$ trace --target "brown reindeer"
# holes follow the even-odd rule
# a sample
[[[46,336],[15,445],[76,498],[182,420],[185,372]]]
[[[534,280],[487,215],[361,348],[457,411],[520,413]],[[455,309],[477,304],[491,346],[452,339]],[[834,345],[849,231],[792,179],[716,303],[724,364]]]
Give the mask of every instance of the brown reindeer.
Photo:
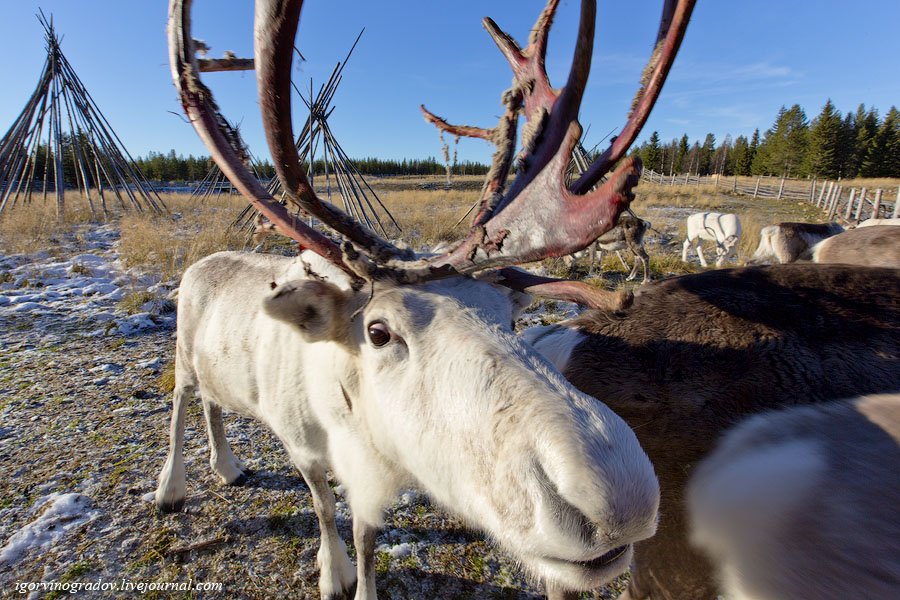
[[[819,242],[844,231],[843,227],[836,223],[827,223],[821,224],[809,223],[786,222],[764,227],[760,233],[760,242],[750,262],[754,264],[761,264],[775,262],[782,264],[793,262],[804,257],[808,258],[810,249]]]
[[[651,226],[650,222],[628,213],[624,213],[620,216],[616,226],[596,239],[592,246],[585,250],[574,254],[566,258],[571,270],[575,270],[578,258],[585,253],[589,253],[590,259],[589,275],[594,273],[595,265],[601,263],[603,251],[614,251],[624,267],[628,269],[628,265],[622,256],[621,251],[629,249],[636,260],[625,280],[630,281],[636,277],[639,264],[643,267],[643,283],[650,282],[649,267],[649,257],[643,245],[643,239],[646,232]]]
[[[580,389],[606,404],[630,424],[655,467],[661,488],[660,521],[656,536],[637,544],[629,587],[621,599],[712,600],[720,593],[708,559],[690,545],[684,500],[686,486],[695,465],[710,453],[723,431],[747,417],[773,408],[814,403],[870,393],[900,390],[900,270],[806,263],[712,271],[679,277],[642,287],[630,308],[619,311],[589,311],[566,323],[530,329],[523,334]]]

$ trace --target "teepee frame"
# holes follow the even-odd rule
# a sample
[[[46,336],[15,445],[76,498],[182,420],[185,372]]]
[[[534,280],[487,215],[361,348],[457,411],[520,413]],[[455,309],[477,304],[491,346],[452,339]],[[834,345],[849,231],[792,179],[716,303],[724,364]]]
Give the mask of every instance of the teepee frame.
[[[36,191],[46,200],[49,192],[55,194],[58,220],[63,221],[65,212],[66,173],[87,201],[92,214],[108,214],[110,195],[124,209],[149,210],[160,213],[166,210],[164,203],[141,172],[63,53],[52,21],[41,12],[37,17],[45,32],[47,57],[36,88],[23,109],[0,141],[0,212],[18,203],[31,203]]]

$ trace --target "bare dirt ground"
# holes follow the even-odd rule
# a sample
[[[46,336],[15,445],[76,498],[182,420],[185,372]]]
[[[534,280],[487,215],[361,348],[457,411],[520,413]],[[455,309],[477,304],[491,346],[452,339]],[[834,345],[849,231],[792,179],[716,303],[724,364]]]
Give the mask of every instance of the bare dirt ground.
[[[199,402],[190,407],[186,439],[188,495],[184,513],[161,516],[150,500],[167,446],[170,401],[165,382],[174,347],[174,306],[166,297],[176,284],[126,266],[119,258],[119,231],[116,225],[81,225],[56,240],[50,252],[0,256],[0,473],[0,588],[3,596],[18,596],[16,586],[27,582],[181,583],[190,581],[222,583],[221,591],[149,591],[143,598],[316,598],[318,529],[305,485],[276,439],[256,422],[231,415],[225,422],[235,452],[254,472],[244,487],[222,487],[208,467],[206,437]],[[392,506],[377,542],[378,591],[385,598],[539,598],[542,593],[501,550],[411,490]],[[701,206],[665,206],[671,199],[645,197],[637,205],[656,227],[648,249],[656,258],[657,276],[667,271],[681,247],[677,229],[687,213],[712,206],[752,213],[761,222],[810,218],[809,206],[778,205],[725,196],[704,200]],[[558,318],[572,310],[544,303],[529,318],[529,322]],[[345,503],[339,502],[338,527],[351,549],[350,516]],[[618,582],[583,598],[615,598],[623,583]],[[33,591],[26,597],[61,598],[66,592]],[[89,592],[82,597],[122,597],[124,592]],[[599,280],[619,285],[621,273],[603,275]]]

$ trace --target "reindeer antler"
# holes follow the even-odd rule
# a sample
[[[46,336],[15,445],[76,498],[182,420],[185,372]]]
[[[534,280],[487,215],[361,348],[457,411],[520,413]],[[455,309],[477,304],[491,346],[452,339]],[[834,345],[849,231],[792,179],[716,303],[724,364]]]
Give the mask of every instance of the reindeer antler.
[[[691,13],[695,0],[667,0],[664,6],[657,43],[644,74],[628,122],[615,142],[570,189],[565,186],[565,175],[571,153],[582,131],[577,118],[590,67],[596,6],[593,0],[582,1],[578,38],[567,84],[561,91],[551,87],[545,66],[548,35],[559,0],[549,0],[532,30],[528,46],[524,50],[489,17],[482,22],[514,70],[514,86],[503,95],[507,110],[495,129],[451,125],[421,107],[426,119],[447,132],[490,140],[497,146],[481,201],[481,208],[466,239],[445,255],[434,260],[434,264],[450,264],[462,272],[568,254],[588,246],[594,239],[611,228],[633,198],[632,188],[638,183],[641,167],[638,159],[626,159],[604,185],[589,191],[623,155],[647,119],[673,61]],[[519,107],[527,117],[518,177],[505,195],[501,195],[511,165]],[[528,287],[534,293],[546,293],[552,284],[554,297],[570,292],[573,297],[584,295],[572,286],[547,283]]]
[[[523,50],[489,18],[483,22],[514,70],[514,86],[502,98],[507,109],[494,129],[455,127],[425,110],[426,118],[450,133],[490,139],[498,148],[485,184],[480,209],[466,238],[445,254],[422,261],[415,260],[316,195],[305,176],[294,143],[290,115],[290,78],[294,41],[303,0],[256,0],[255,61],[263,122],[276,171],[289,198],[347,240],[340,258],[335,243],[291,216],[263,190],[237,158],[209,90],[200,82],[190,34],[189,0],[172,0],[169,33],[173,75],[187,113],[218,164],[239,190],[283,232],[359,277],[408,283],[518,264],[579,251],[614,225],[620,212],[631,202],[641,169],[639,159],[625,159],[606,183],[588,192],[590,177],[583,177],[569,190],[565,184],[565,175],[572,151],[581,134],[578,114],[590,67],[595,21],[595,0],[582,0],[578,36],[571,69],[564,89],[551,88],[544,64],[547,38],[559,0],[549,0],[534,29],[528,46]],[[679,44],[695,0],[669,0],[665,5],[658,44],[648,67],[645,88],[639,93],[627,129],[632,140],[648,115]],[[518,113],[525,113],[524,145],[516,178],[507,192],[504,187],[513,161]],[[552,283],[548,280],[523,282],[523,277],[501,268],[500,276],[508,286],[535,291]],[[617,141],[605,155],[608,165],[595,163],[588,172],[604,174],[631,142]],[[572,296],[596,305],[583,291]],[[554,285],[553,297],[569,287]]]
[[[325,236],[304,223],[268,194],[246,167],[240,157],[240,140],[229,139],[226,132],[232,131],[219,112],[211,91],[200,81],[197,60],[191,30],[190,10],[192,0],[172,0],[170,5],[168,30],[170,61],[173,79],[185,111],[195,129],[210,151],[212,157],[223,172],[241,193],[285,235],[291,238],[337,265],[355,278],[354,271],[344,264],[339,246]]]

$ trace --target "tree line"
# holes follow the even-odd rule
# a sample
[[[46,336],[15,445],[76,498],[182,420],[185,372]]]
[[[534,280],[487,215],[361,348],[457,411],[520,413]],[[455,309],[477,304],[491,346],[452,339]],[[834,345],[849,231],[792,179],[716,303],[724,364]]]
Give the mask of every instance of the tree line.
[[[205,156],[197,157],[190,155],[186,157],[176,153],[174,149],[166,153],[151,152],[145,157],[139,157],[134,161],[148,179],[156,181],[172,181],[187,182],[204,180],[213,165],[211,159]],[[434,158],[393,160],[370,157],[352,160],[354,166],[362,175],[440,175],[446,173],[446,166]],[[453,174],[470,174],[481,175],[487,173],[489,166],[465,160],[452,167]],[[274,168],[269,160],[253,161],[251,165],[256,175],[262,179],[269,179],[275,176]],[[317,159],[314,163],[314,173],[320,175],[325,173],[325,160]]]
[[[813,176],[829,179],[863,177],[900,177],[900,113],[893,105],[882,119],[876,109],[860,104],[856,111],[841,115],[829,98],[818,116],[810,122],[801,106],[781,107],[771,128],[761,135],[758,128],[750,137],[740,136],[734,139],[729,135],[717,145],[715,136],[709,132],[702,141],[691,142],[686,134],[666,144],[661,143],[657,132],[653,132],[648,140],[631,151],[641,157],[645,167],[666,174],[679,173],[737,175],[765,175],[795,177]]]

